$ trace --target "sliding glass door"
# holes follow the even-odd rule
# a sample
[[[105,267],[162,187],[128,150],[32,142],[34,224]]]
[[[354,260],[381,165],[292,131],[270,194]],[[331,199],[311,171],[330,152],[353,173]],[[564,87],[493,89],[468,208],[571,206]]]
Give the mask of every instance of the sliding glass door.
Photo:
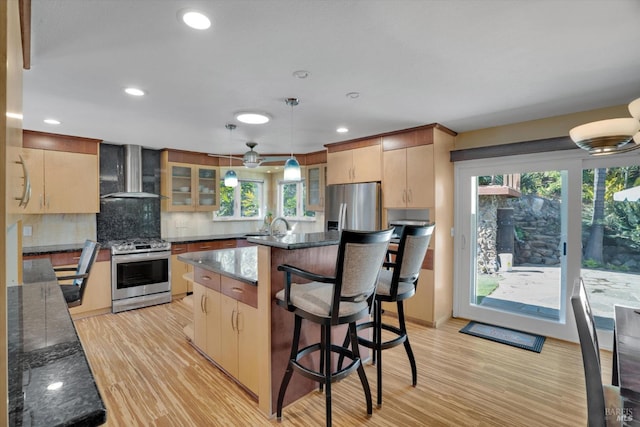
[[[605,347],[609,348],[614,304],[640,306],[640,165],[640,156],[589,157],[581,151],[566,152],[507,157],[460,162],[456,166],[455,268],[454,275],[454,316],[490,323],[563,339],[575,339],[576,335],[569,300],[575,280],[583,276]]]
[[[536,155],[469,162],[456,165],[456,239],[455,300],[454,315],[479,321],[546,335],[552,330],[556,336],[562,336],[567,310],[567,290],[570,276],[567,271],[569,225],[570,190],[572,185],[579,189],[578,162],[567,159],[551,161]],[[571,175],[578,179],[572,183]]]

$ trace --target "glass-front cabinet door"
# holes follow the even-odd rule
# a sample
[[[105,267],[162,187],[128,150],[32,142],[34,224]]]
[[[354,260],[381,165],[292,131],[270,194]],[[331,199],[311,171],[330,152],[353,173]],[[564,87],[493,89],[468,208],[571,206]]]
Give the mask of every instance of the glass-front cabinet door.
[[[181,211],[186,210],[190,210],[193,205],[192,179],[193,171],[191,166],[174,164],[169,166],[170,174],[170,182],[171,186],[170,203],[171,210]]]
[[[197,166],[197,183],[196,187],[197,195],[197,199],[196,210],[201,211],[213,211],[219,209],[219,203],[217,179],[217,168]]]
[[[218,184],[217,185],[218,172],[217,168],[213,167],[193,165],[185,163],[177,163],[169,162],[167,166],[168,175],[166,179],[168,186],[166,194],[169,194],[169,200],[163,200],[163,209],[170,211],[178,211],[182,212],[195,211],[216,211],[219,207]]]
[[[307,198],[307,210],[318,211],[324,209],[324,191],[326,180],[326,164],[320,164],[318,165],[313,165],[307,166],[307,174],[306,178],[307,192],[306,190]]]

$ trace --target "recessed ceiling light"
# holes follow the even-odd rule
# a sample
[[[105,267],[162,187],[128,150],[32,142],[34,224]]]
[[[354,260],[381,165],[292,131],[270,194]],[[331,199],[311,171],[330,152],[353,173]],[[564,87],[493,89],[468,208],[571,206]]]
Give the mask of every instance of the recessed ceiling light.
[[[200,12],[192,10],[186,10],[180,12],[181,18],[184,23],[188,26],[194,29],[200,30],[204,30],[210,28],[211,24],[210,20],[207,16]]]
[[[61,122],[55,119],[47,118],[49,119],[44,119],[44,122],[48,124],[54,125],[58,125],[62,123]]]
[[[311,73],[309,71],[303,70],[298,70],[293,72],[293,76],[300,79],[305,79],[310,76]]]
[[[263,124],[269,122],[270,118],[266,115],[261,113],[244,112],[236,114],[236,118],[237,120],[243,123],[250,124]]]
[[[344,127],[338,127],[336,130],[336,132],[341,133],[346,133],[350,130],[348,128]]]
[[[145,92],[142,90],[137,88],[131,87],[129,87],[124,90],[127,94],[134,96],[141,96],[145,95]]]
[[[345,95],[347,98],[354,99],[359,98],[360,94],[359,92],[350,92]]]

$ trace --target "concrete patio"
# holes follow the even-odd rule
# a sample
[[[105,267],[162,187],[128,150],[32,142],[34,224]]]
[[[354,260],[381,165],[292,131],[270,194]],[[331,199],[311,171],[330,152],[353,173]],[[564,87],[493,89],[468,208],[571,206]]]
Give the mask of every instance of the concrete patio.
[[[514,266],[511,271],[498,272],[499,280],[499,286],[488,296],[492,299],[508,301],[555,310],[559,310],[560,272],[560,267],[555,267],[535,265]],[[613,318],[613,304],[623,304],[640,308],[640,274],[588,269],[582,269],[582,273],[588,292],[594,315],[605,318]],[[567,291],[571,293],[573,284],[571,282]]]

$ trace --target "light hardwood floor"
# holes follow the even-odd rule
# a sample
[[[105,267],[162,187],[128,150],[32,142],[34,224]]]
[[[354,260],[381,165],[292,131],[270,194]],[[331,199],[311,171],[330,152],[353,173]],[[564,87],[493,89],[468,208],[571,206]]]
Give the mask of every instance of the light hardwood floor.
[[[540,354],[459,333],[467,321],[452,319],[437,329],[409,324],[409,334],[418,364],[418,387],[410,386],[410,369],[402,346],[383,352],[384,382],[383,407],[374,409],[373,416],[367,418],[363,393],[356,374],[333,386],[333,419],[336,426],[586,426],[586,408],[581,354],[577,344],[547,339]],[[324,396],[315,391],[284,409],[282,423],[267,419],[258,411],[257,403],[188,344],[182,332],[183,326],[191,321],[190,307],[182,301],[116,314],[109,314],[78,320],[75,324],[108,411],[106,426],[324,426]],[[604,380],[609,382],[608,374],[611,370],[611,353],[602,351]],[[370,385],[375,394],[375,367],[369,365],[366,369]]]

